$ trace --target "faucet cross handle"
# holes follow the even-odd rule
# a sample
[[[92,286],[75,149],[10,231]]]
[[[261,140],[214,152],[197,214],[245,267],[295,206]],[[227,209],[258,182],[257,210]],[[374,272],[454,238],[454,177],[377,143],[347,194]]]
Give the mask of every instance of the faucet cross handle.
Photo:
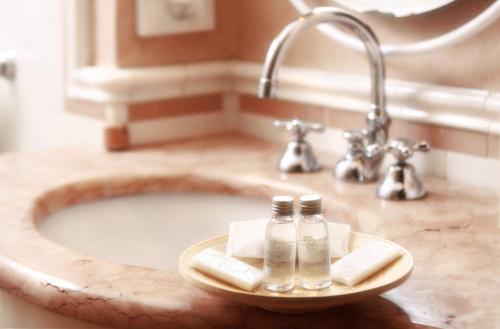
[[[272,125],[277,128],[281,128],[286,130],[293,136],[296,141],[303,141],[308,132],[317,132],[322,133],[325,129],[324,125],[317,123],[313,123],[305,122],[299,119],[293,119],[289,121],[275,120]]]
[[[395,157],[398,162],[403,162],[410,158],[415,152],[428,152],[431,148],[429,143],[425,141],[415,142],[405,139],[391,139],[385,147],[385,150],[390,153]]]
[[[305,122],[298,119],[294,119],[290,121],[281,121],[277,120],[272,123],[274,127],[285,129],[287,131],[293,136],[293,140],[288,143],[285,151],[278,162],[278,169],[283,172],[312,172],[320,170],[320,166],[314,154],[311,146],[305,139],[306,134],[311,131],[318,132],[323,132],[325,128],[322,124]]]
[[[355,129],[353,130],[348,130],[343,132],[342,135],[346,141],[350,144],[364,143],[367,133],[365,129]]]
[[[352,152],[354,150],[358,151],[359,150],[363,149],[367,136],[367,130],[365,129],[352,129],[354,130],[349,130],[343,131],[342,135],[345,140],[347,141],[348,145],[348,153]]]
[[[419,178],[413,165],[406,162],[415,152],[428,152],[431,148],[428,142],[422,141],[416,143],[405,139],[391,139],[387,144],[383,146],[384,150],[390,153],[396,158],[397,162],[388,167],[385,177],[381,181],[377,190],[377,194],[380,198],[395,200],[413,200],[423,198],[427,193],[423,184]]]

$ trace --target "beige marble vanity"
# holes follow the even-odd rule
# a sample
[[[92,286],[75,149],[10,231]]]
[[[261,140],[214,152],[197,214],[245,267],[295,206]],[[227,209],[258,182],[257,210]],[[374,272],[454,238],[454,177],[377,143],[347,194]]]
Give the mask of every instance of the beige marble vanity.
[[[335,182],[331,176],[331,166],[315,174],[284,175],[275,171],[275,162],[283,146],[238,135],[226,134],[203,139],[180,142],[121,153],[109,153],[86,149],[65,149],[26,154],[7,154],[0,157],[0,286],[5,290],[47,310],[109,327],[130,328],[313,328],[385,328],[500,328],[500,309],[497,301],[500,294],[500,231],[497,226],[498,212],[498,197],[495,192],[447,182],[441,179],[426,177],[424,181],[430,193],[425,200],[406,202],[391,202],[376,198],[374,184],[354,185]],[[381,236],[395,241],[409,250],[414,256],[415,268],[409,280],[401,286],[377,298],[316,313],[297,315],[277,314],[223,300],[191,287],[175,271],[119,264],[82,254],[48,240],[36,228],[48,215],[71,205],[107,197],[164,191],[183,192],[204,192],[267,198],[274,194],[285,192],[293,195],[314,192],[324,196],[327,215],[337,221],[351,223],[355,230]],[[335,164],[333,156],[321,155],[322,164]]]

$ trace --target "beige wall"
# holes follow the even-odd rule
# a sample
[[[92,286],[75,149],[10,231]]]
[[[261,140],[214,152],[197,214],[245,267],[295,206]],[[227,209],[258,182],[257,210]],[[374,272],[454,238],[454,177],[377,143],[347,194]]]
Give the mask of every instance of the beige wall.
[[[117,65],[123,67],[129,67],[163,65],[233,58],[236,35],[236,5],[239,1],[231,0],[215,0],[216,8],[216,27],[214,31],[192,33],[167,36],[141,38],[135,34],[135,0],[118,0],[117,5]]]
[[[500,20],[477,36],[459,45],[424,55],[405,57],[387,57],[387,70],[389,78],[393,78],[455,86],[500,90]],[[360,15],[374,30],[382,42],[393,42],[402,43],[420,40],[448,31],[468,20],[490,4],[492,0],[457,0],[453,4],[435,12],[403,19],[384,15]],[[297,13],[288,0],[238,0],[238,22],[237,57],[244,60],[255,61],[262,61],[270,41],[288,22],[296,17]],[[306,32],[291,50],[286,61],[290,65],[311,68],[326,69],[338,72],[353,73],[368,73],[367,60],[363,54],[345,47],[327,38],[317,31]]]
[[[135,0],[117,0],[117,64],[122,67],[150,66],[231,59],[237,59],[245,61],[262,62],[270,42],[281,29],[298,15],[288,0],[216,0],[216,27],[214,31],[148,38],[140,38],[135,33]],[[409,80],[453,86],[486,89],[500,91],[500,21],[475,37],[459,45],[427,54],[407,57],[387,57],[388,78]],[[384,15],[359,15],[375,30],[382,42],[404,42],[422,40],[450,30],[462,24],[488,6],[492,0],[456,0],[453,4],[431,13],[402,19]],[[287,56],[286,65],[345,73],[367,74],[368,70],[367,60],[364,54],[339,45],[314,29],[305,33]],[[402,123],[393,125],[399,135],[417,139],[428,139],[441,148],[486,157],[498,158],[498,137],[484,132],[478,133],[457,129],[447,129],[426,124]],[[222,110],[221,95],[212,95],[207,99],[181,99],[170,102],[155,100],[142,105],[132,104],[129,109],[132,114],[136,112],[144,116],[141,120],[155,120],[188,115],[186,108],[196,106],[197,111],[210,112]],[[278,116],[280,108],[290,108],[290,104],[275,101],[264,103],[243,96],[242,110],[254,113],[259,106],[267,110],[256,113],[262,116]],[[122,149],[130,147],[127,126],[106,131],[108,149]],[[347,114],[345,120],[325,120],[332,127],[344,129],[352,125],[358,126],[364,116]],[[311,112],[311,107],[304,104],[296,104],[299,112],[305,114]],[[100,111],[93,111],[94,116],[104,116]],[[449,144],[453,139],[462,142]]]
[[[117,63],[122,67],[160,65],[233,58],[259,62],[263,61],[268,46],[273,37],[290,21],[299,15],[288,0],[216,0],[216,29],[210,32],[196,33],[162,37],[142,38],[135,35],[135,11],[134,0],[119,0],[118,5],[118,44]],[[387,70],[389,78],[426,82],[452,86],[459,86],[495,90],[500,90],[500,20],[477,36],[456,46],[422,55],[387,58]],[[391,16],[374,14],[360,15],[375,31],[382,42],[404,43],[410,41],[423,40],[450,30],[473,17],[490,4],[492,0],[457,0],[452,4],[434,12],[407,18],[395,18]],[[289,65],[347,73],[367,73],[368,67],[364,54],[347,48],[313,30],[306,33],[291,50],[286,61]]]

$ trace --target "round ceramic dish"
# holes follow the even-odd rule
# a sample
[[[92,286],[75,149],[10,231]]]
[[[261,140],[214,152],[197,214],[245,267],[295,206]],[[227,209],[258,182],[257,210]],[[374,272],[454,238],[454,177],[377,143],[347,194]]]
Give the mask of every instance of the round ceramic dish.
[[[330,288],[317,291],[310,291],[300,288],[297,283],[293,291],[285,293],[276,293],[270,292],[260,287],[252,292],[248,292],[196,270],[190,266],[191,257],[208,247],[225,252],[227,234],[200,242],[192,246],[183,252],[179,259],[179,272],[189,282],[195,286],[212,294],[238,302],[257,306],[267,310],[286,313],[303,313],[315,311],[338,305],[350,303],[373,296],[378,295],[403,283],[410,275],[413,265],[413,258],[405,248],[400,258],[385,268],[353,287],[338,284],[334,282]],[[389,243],[395,243],[375,236],[360,233],[352,232],[350,250],[353,250],[366,243],[373,240],[382,240]],[[240,259],[256,267],[262,268],[262,261],[255,259]]]

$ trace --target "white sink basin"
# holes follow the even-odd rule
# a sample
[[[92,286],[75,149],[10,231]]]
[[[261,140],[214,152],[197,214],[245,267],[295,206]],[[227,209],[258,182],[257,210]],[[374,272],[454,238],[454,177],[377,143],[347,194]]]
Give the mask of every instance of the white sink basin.
[[[198,241],[217,235],[227,233],[229,221],[264,218],[270,215],[270,201],[256,198],[198,193],[154,193],[106,199],[70,207],[55,213],[44,219],[38,228],[42,235],[51,240],[83,254],[118,263],[162,269],[176,270],[178,257],[183,250]]]

